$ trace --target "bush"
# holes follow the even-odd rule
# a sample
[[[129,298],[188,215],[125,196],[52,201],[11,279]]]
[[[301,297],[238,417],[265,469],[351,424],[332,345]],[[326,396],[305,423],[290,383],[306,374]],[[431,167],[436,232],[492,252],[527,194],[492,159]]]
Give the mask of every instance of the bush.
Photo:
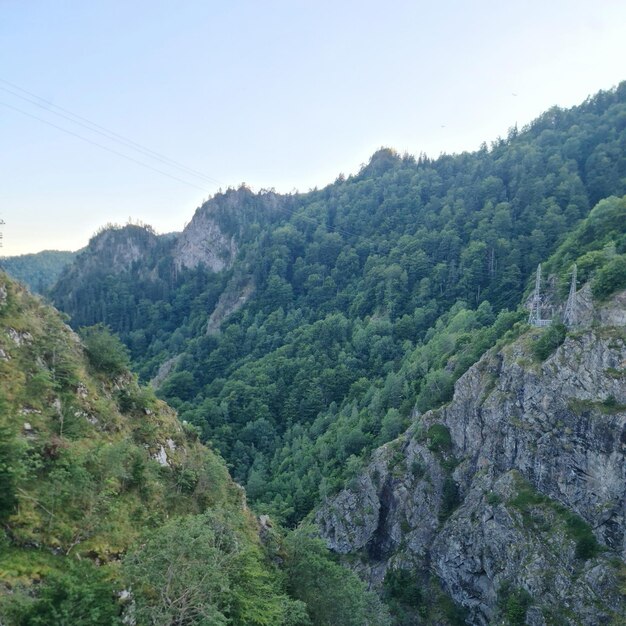
[[[567,331],[565,325],[559,322],[555,322],[549,326],[535,342],[532,349],[535,357],[540,361],[546,360],[565,340]]]
[[[460,503],[460,498],[457,484],[454,481],[451,476],[447,476],[444,482],[442,492],[442,502],[438,517],[440,522],[445,521],[454,511]]]
[[[127,583],[134,590],[137,624],[210,624],[216,626],[267,626],[271,624],[282,625],[286,623],[286,614],[291,615],[299,605],[292,602],[280,591],[277,578],[273,577],[266,567],[258,544],[247,535],[237,516],[229,512],[215,508],[200,515],[194,515],[170,521],[148,536],[134,549],[127,554],[121,567]]]
[[[592,291],[594,298],[601,300],[606,299],[615,292],[626,287],[626,255],[621,255],[614,258],[607,264],[603,268],[598,271],[592,283]]]
[[[576,557],[585,560],[592,558],[599,552],[600,546],[593,533],[591,526],[576,514],[568,512],[565,515],[566,526],[569,536],[576,541],[575,553]]]
[[[113,335],[107,326],[103,324],[99,324],[89,327],[84,327],[79,331],[84,345],[85,351],[90,363],[95,370],[106,374],[115,376],[124,373],[128,368],[130,363],[128,350],[122,343],[117,336]]]
[[[410,607],[416,608],[420,606],[423,600],[422,593],[415,574],[409,570],[405,569],[396,569],[388,571],[384,579],[384,595],[386,600],[394,600]]]
[[[43,581],[34,600],[25,600],[25,594],[18,593],[9,602],[4,612],[15,626],[47,626],[53,624],[71,624],[75,626],[105,626],[122,625],[120,606],[116,600],[114,587],[105,574],[101,572],[89,562],[77,563],[67,558],[63,572],[52,572]]]
[[[13,465],[16,461],[16,448],[12,431],[8,428],[4,426],[0,426],[0,523],[4,523],[15,511],[18,503],[16,492],[14,469]]]
[[[512,590],[507,588],[501,592],[501,603],[502,611],[506,621],[505,623],[511,626],[523,626],[526,622],[526,617],[527,611],[532,601],[530,594],[525,589],[518,589]]]
[[[428,448],[434,452],[440,452],[449,451],[452,447],[452,440],[449,429],[444,424],[434,424],[427,430],[427,437],[429,440]]]
[[[389,615],[376,595],[367,590],[366,586],[354,573],[335,562],[327,548],[321,540],[310,537],[305,530],[301,529],[288,534],[285,541],[285,570],[288,590],[291,596],[306,604],[313,626],[324,626],[335,624],[345,626],[361,626],[366,623],[372,626],[389,626]]]

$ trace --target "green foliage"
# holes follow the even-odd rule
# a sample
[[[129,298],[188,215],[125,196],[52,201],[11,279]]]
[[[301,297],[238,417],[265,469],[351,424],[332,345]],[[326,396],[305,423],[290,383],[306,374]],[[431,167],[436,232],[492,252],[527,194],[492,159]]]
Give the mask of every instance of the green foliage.
[[[488,504],[492,506],[496,506],[502,502],[502,500],[501,496],[496,493],[492,491],[490,491],[486,496],[486,500]]]
[[[415,609],[419,607],[423,601],[423,596],[416,576],[413,571],[405,569],[392,569],[385,576],[383,588],[384,588],[384,596],[387,603],[391,601],[400,603],[408,607]]]
[[[36,597],[30,597],[18,587],[12,598],[0,599],[0,618],[9,619],[14,626],[48,626],[52,624],[63,626],[112,626],[121,625],[121,608],[115,597],[116,589],[107,575],[89,561],[77,562],[70,559],[66,563],[62,571],[52,571],[38,589]]]
[[[71,263],[76,256],[76,252],[56,251],[43,251],[39,253],[0,258],[0,266],[12,277],[28,286],[31,291],[44,295],[56,282],[65,267]]]
[[[431,451],[438,452],[448,452],[452,447],[452,438],[449,430],[445,425],[437,423],[430,426],[426,434],[428,441],[428,447]]]
[[[577,263],[579,281],[584,282],[589,280],[595,272],[614,256],[616,252],[623,253],[626,249],[626,239],[624,235],[624,221],[626,217],[626,197],[616,197],[612,196],[604,199],[597,203],[590,212],[566,238],[555,253],[545,265],[545,270],[549,273],[562,274],[570,270],[572,263]],[[564,288],[568,281],[564,280]]]
[[[340,624],[344,626],[381,626],[390,624],[389,616],[375,594],[366,590],[366,586],[354,573],[345,569],[335,562],[321,540],[310,537],[304,529],[290,533],[285,540],[285,571],[287,588],[290,595],[306,604],[311,620],[312,626],[334,626]]]
[[[524,312],[516,310],[536,266],[557,252],[547,269],[563,278],[581,254],[581,274],[598,272],[611,253],[623,254],[625,201],[607,196],[625,194],[626,162],[621,158],[626,91],[623,85],[570,110],[553,109],[521,131],[472,154],[414,159],[381,149],[358,174],[305,194],[252,193],[244,187],[217,194],[198,211],[236,241],[238,254],[229,270],[179,269],[171,253],[175,241],[134,226],[101,231],[61,278],[53,293],[56,304],[71,315],[75,326],[104,322],[121,335],[142,378],[152,378],[161,364],[176,355],[176,363],[159,392],[225,457],[237,481],[248,487],[252,502],[293,527],[322,498],[343,485],[349,457],[364,458],[373,448],[394,438],[408,425],[413,407],[423,412],[450,400],[455,382],[489,347],[520,330]],[[141,253],[132,265],[116,266],[116,254],[131,245]],[[225,302],[245,304],[227,318]]]
[[[93,326],[81,328],[80,332],[89,361],[96,371],[113,376],[118,375],[126,371],[130,365],[129,354],[127,349],[117,337],[111,333],[109,329],[103,324],[97,324]]]
[[[220,522],[224,536],[231,535],[242,549],[237,555],[229,611],[244,624],[281,624],[282,615],[290,614],[293,626],[300,607],[281,591],[279,577],[261,556],[252,521],[243,510],[240,489],[233,484],[222,461],[197,441],[197,436],[188,439],[172,411],[122,367],[124,349],[102,329],[88,329],[86,343],[104,359],[94,377],[94,364],[57,314],[0,273],[1,286],[7,291],[6,305],[0,304],[0,348],[11,353],[11,359],[0,360],[0,620],[4,624],[120,624],[117,594],[123,589],[119,574],[120,561],[129,547],[150,529],[158,529],[166,519],[172,520],[213,507],[223,512]],[[7,326],[22,339],[12,342]],[[113,381],[104,371],[120,373]],[[165,453],[167,463],[155,461]]]
[[[623,225],[626,218],[626,197],[608,197],[598,203],[589,214],[567,238],[545,265],[548,272],[559,276],[561,295],[565,296],[569,283],[569,274],[572,263],[576,263],[578,268],[578,283],[591,281],[593,297],[600,301],[608,299],[614,292],[626,288],[626,239]]]
[[[592,283],[592,292],[595,298],[599,300],[606,299],[615,292],[626,288],[626,255],[622,254],[612,259],[597,272]]]
[[[570,537],[576,541],[575,557],[585,560],[595,557],[600,551],[600,546],[593,533],[590,525],[577,515],[571,512],[565,511],[561,511],[565,520],[567,531]]]
[[[137,618],[140,623],[170,624],[185,623],[212,626],[231,624],[235,626],[278,626],[284,623],[290,601],[281,592],[275,579],[264,564],[260,550],[237,516],[221,510],[214,509],[201,515],[186,517],[168,522],[145,539],[124,559],[123,570],[127,583],[134,591]]]
[[[423,624],[439,624],[449,626],[462,626],[466,625],[467,611],[457,604],[443,590],[439,581],[431,575],[421,569],[417,570],[405,568],[387,570],[383,583],[382,597],[385,603],[389,608],[394,626],[415,626]]]
[[[16,447],[14,439],[14,435],[7,426],[0,424],[0,523],[5,523],[9,516],[13,514],[17,506],[18,502],[16,494],[15,465],[17,460]],[[0,412],[6,409],[6,404],[0,397]]]
[[[565,325],[560,322],[554,322],[543,330],[539,338],[534,341],[532,348],[533,354],[537,360],[542,361],[546,360],[565,340],[567,332]]]
[[[626,405],[618,403],[614,396],[609,396],[601,401],[582,400],[576,399],[571,399],[568,404],[568,408],[577,415],[582,415],[587,412],[596,411],[606,415],[615,414],[626,410]]]
[[[444,480],[442,491],[442,498],[441,505],[438,516],[440,522],[444,522],[454,511],[460,505],[460,498],[458,486],[451,476],[447,475]]]
[[[531,596],[525,589],[517,588],[512,588],[508,585],[503,585],[499,594],[499,603],[503,617],[507,626],[524,626],[526,623],[526,614],[532,602]]]
[[[516,494],[508,503],[521,511],[527,525],[533,526],[532,511],[533,507],[544,507],[557,515],[563,525],[564,530],[568,537],[575,542],[575,557],[585,560],[592,558],[598,554],[601,548],[594,535],[591,526],[580,517],[563,506],[535,490],[532,485],[519,477]]]

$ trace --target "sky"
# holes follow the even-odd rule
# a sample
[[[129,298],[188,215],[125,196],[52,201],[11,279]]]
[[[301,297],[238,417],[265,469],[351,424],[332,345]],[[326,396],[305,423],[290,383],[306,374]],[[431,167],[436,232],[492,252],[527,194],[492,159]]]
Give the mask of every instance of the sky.
[[[428,0],[180,0],[0,0],[0,219],[4,220],[2,256],[52,249],[79,249],[103,224],[143,221],[162,233],[182,229],[202,202],[219,190],[245,183],[255,190],[302,191],[332,183],[339,174],[355,174],[375,150],[383,146],[416,155],[471,151],[504,135],[516,123],[520,128],[553,105],[569,107],[626,79],[626,3],[620,0],[508,0]]]

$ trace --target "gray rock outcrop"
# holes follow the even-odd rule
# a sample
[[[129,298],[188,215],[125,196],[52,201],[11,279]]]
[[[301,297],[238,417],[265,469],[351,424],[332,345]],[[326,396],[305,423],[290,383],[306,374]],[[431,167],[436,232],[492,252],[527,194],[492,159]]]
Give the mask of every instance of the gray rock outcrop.
[[[255,194],[243,186],[236,190],[229,190],[225,193],[218,193],[196,211],[192,219],[179,236],[173,251],[174,262],[177,267],[193,268],[202,264],[212,271],[218,272],[231,267],[237,254],[239,237],[246,224],[259,218],[265,219],[280,212],[285,199],[272,192],[262,192]]]
[[[445,407],[422,415],[403,436],[375,451],[366,470],[319,510],[315,521],[330,548],[342,555],[360,555],[358,570],[374,585],[381,585],[389,569],[410,569],[423,577],[436,576],[447,593],[467,610],[469,624],[503,623],[507,599],[513,591],[526,597],[525,624],[626,624],[626,600],[623,581],[626,573],[626,320],[624,315],[626,294],[621,293],[601,309],[595,310],[582,298],[581,324],[543,364],[532,356],[533,337],[542,331],[533,330],[499,351],[490,351],[457,381],[453,400]]]

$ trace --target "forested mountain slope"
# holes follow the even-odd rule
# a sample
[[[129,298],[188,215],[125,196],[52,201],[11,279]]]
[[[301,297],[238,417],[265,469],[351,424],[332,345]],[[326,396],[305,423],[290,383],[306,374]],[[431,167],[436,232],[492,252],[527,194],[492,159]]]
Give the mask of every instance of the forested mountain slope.
[[[43,294],[47,292],[57,281],[64,268],[71,263],[76,256],[76,252],[49,250],[37,253],[8,257],[0,257],[0,267],[11,276],[28,286],[31,291]]]
[[[569,110],[551,109],[526,128],[470,154],[414,159],[381,149],[358,174],[309,193],[283,196],[267,191],[255,195],[244,187],[217,195],[201,207],[183,233],[166,241],[132,226],[99,233],[52,290],[54,301],[78,326],[102,321],[110,325],[130,348],[135,367],[146,380],[159,373],[159,392],[220,451],[253,501],[293,525],[359,469],[361,457],[405,430],[414,408],[422,412],[450,398],[455,380],[509,329],[518,334],[524,314],[516,312],[531,275],[600,199],[626,193],[626,83]],[[117,257],[130,247],[134,250],[129,262],[107,263]]]
[[[3,626],[153,624],[200,624],[246,626],[316,626],[331,623],[382,625],[388,623],[384,609],[357,579],[332,561],[321,543],[304,536],[284,536],[266,528],[265,546],[260,542],[257,522],[246,507],[243,490],[231,480],[222,460],[199,442],[195,429],[178,421],[174,412],[148,388],[140,387],[127,369],[127,356],[122,345],[99,325],[85,330],[82,341],[63,323],[58,313],[0,272],[0,622]]]
[[[623,255],[621,276],[608,289],[606,280],[617,257],[608,258],[596,275],[591,289],[588,283],[578,292],[570,331],[557,338],[557,328],[531,330],[500,350],[491,350],[457,381],[453,400],[442,408],[424,414],[400,437],[376,450],[367,468],[350,481],[345,490],[326,501],[315,517],[328,544],[388,597],[397,624],[426,624],[433,577],[466,609],[467,624],[617,625],[626,621],[626,292],[612,293],[626,286],[626,266]],[[591,297],[601,287],[604,301]],[[626,202],[622,201],[622,221],[626,214]]]

